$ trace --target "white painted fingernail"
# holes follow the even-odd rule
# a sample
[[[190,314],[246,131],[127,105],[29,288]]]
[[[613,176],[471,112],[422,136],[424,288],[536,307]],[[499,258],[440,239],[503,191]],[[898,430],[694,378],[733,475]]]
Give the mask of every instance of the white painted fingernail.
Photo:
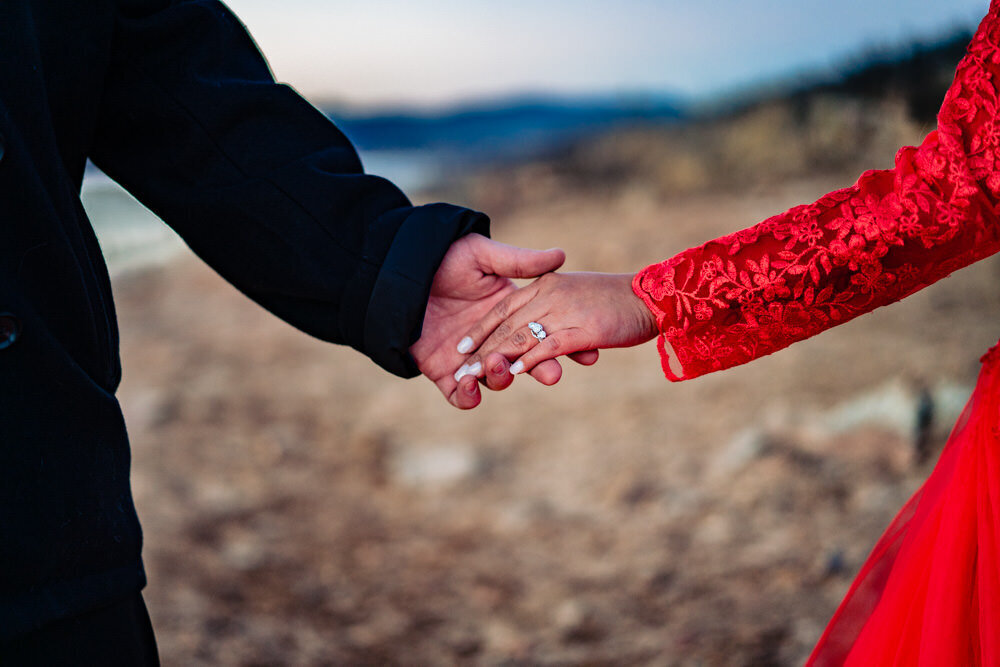
[[[457,348],[458,353],[462,354],[466,354],[472,350],[474,342],[472,338],[468,336],[466,336],[458,343]]]
[[[467,374],[474,375],[478,377],[482,370],[482,366],[481,362],[477,362],[467,367]]]
[[[453,377],[456,382],[460,381],[462,377],[469,373],[468,372],[469,367],[467,364],[463,364],[455,373]]]
[[[513,364],[511,365],[510,370],[511,374],[515,374],[514,375],[522,373],[524,370],[524,365],[523,361],[518,360]]]

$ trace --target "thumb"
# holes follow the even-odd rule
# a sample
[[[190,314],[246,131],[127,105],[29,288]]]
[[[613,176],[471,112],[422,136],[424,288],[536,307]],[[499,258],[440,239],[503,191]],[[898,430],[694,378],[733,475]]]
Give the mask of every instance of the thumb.
[[[477,258],[485,273],[490,273],[509,278],[533,278],[556,270],[564,263],[566,256],[562,249],[537,250],[518,247],[501,243],[485,238],[483,243],[477,250]]]

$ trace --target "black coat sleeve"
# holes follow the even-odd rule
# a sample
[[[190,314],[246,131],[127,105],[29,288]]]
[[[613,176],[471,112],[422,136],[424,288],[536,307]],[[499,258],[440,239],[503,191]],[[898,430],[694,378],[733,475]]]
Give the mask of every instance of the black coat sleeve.
[[[354,148],[332,122],[287,86],[275,83],[266,63],[246,30],[225,6],[214,0],[122,0],[92,153],[93,161],[175,229],[195,252],[244,293],[291,324],[319,338],[353,346],[396,375],[411,376],[418,372],[407,349],[419,336],[430,285],[440,261],[453,241],[469,232],[488,233],[488,219],[483,214],[445,204],[414,207],[390,181],[364,173]]]

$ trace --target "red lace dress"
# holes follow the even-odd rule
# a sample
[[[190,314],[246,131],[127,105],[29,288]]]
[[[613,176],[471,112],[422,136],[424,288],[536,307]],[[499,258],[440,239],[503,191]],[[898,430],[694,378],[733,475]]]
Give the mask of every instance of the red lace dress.
[[[664,371],[671,380],[686,379],[745,363],[904,297],[1000,249],[1000,0],[994,0],[970,45],[938,116],[938,126],[919,146],[900,149],[894,170],[865,172],[856,184],[741,231],[688,250],[638,273],[632,286],[657,317]],[[930,478],[901,511],[875,547],[808,661],[812,665],[1000,665],[1000,353],[996,346],[986,356],[977,387]],[[683,370],[682,377],[671,372],[665,342],[669,342]]]

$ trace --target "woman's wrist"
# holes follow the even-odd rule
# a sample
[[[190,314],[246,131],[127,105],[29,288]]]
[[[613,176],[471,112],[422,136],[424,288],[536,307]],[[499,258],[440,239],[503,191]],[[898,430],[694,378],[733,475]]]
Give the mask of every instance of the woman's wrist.
[[[637,328],[641,332],[642,342],[648,341],[658,336],[660,332],[655,314],[650,308],[646,302],[634,289],[637,273],[635,274],[624,274],[627,278],[626,289],[628,294],[627,298],[634,312],[638,323]]]

